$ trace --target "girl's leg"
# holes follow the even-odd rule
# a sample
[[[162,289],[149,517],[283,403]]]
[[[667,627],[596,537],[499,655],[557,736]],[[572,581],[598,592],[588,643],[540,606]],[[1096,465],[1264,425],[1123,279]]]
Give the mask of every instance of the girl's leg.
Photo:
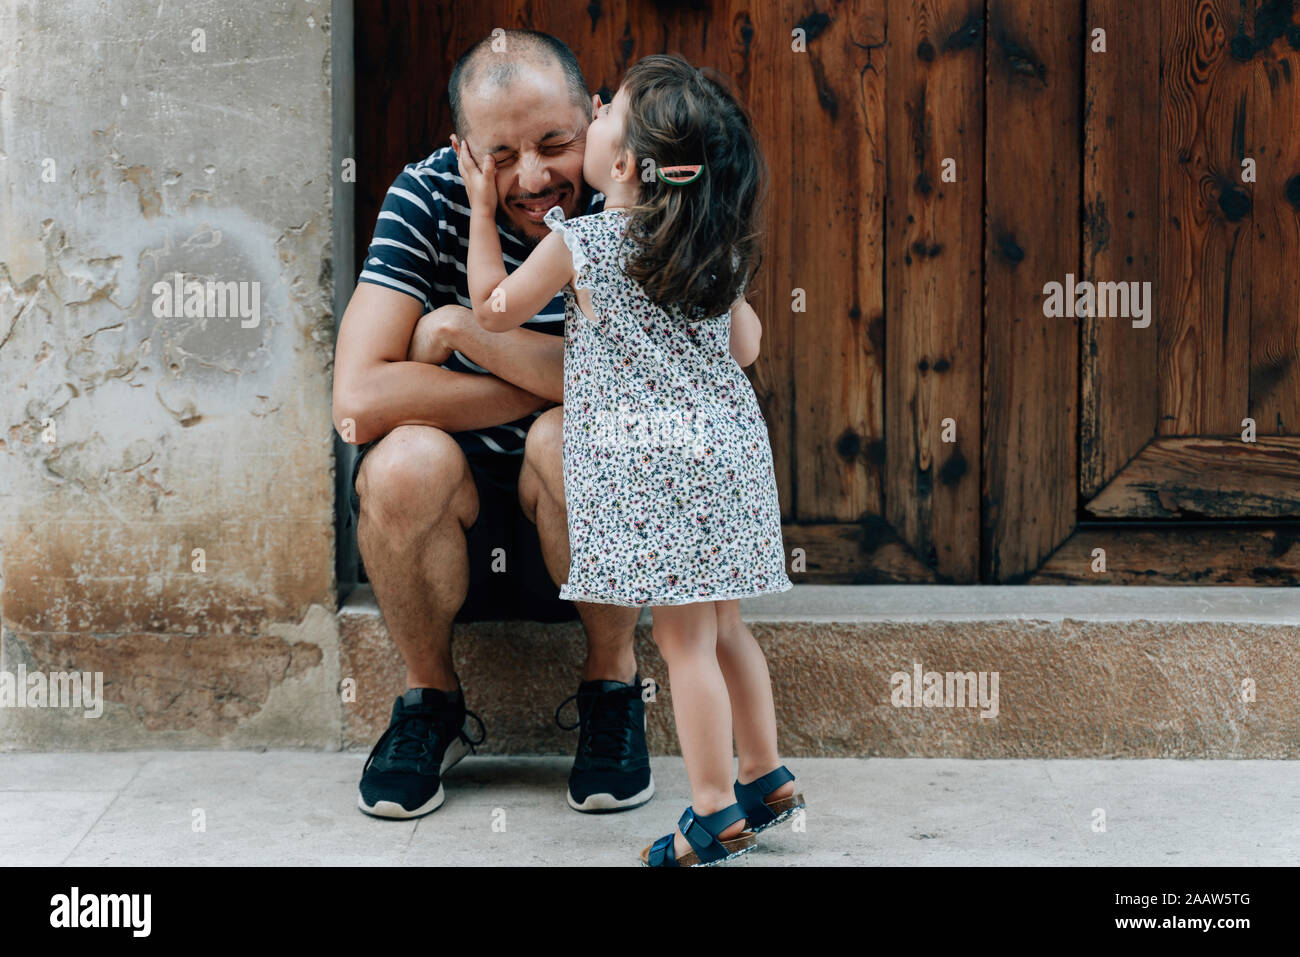
[[[692,805],[699,816],[714,813],[736,802],[732,784],[732,730],[728,686],[721,673],[717,651],[717,617],[713,602],[653,607],[653,637],[667,665],[677,731],[692,791]],[[675,855],[679,858],[692,849],[678,830],[675,834]],[[745,823],[742,819],[721,832],[722,839],[734,837],[744,830]]]
[[[779,766],[775,712],[769,672],[761,648],[741,618],[738,600],[715,602],[717,622],[717,659],[726,683],[731,705],[737,751],[739,756],[738,780],[746,785]],[[794,794],[794,782],[788,782],[764,797],[770,801]]]

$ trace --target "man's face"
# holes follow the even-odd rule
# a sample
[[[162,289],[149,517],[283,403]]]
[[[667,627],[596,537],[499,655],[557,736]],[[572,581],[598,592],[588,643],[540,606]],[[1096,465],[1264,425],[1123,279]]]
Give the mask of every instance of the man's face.
[[[588,194],[582,178],[584,149],[588,122],[583,109],[572,102],[559,64],[542,66],[521,66],[518,76],[505,88],[484,81],[468,84],[462,94],[462,109],[469,127],[464,137],[479,164],[490,154],[495,158],[499,214],[517,233],[536,243],[550,231],[541,220],[550,207],[560,205],[567,219],[585,212]]]

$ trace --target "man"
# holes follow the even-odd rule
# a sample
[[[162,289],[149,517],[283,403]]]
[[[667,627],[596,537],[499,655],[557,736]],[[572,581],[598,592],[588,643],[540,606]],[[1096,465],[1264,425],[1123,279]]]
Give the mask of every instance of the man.
[[[452,621],[511,618],[546,621],[581,618],[589,648],[577,697],[579,743],[569,780],[568,803],[579,811],[621,810],[645,804],[653,794],[632,636],[640,609],[560,601],[557,584],[568,578],[569,554],[562,465],[563,297],[511,333],[485,333],[471,316],[466,282],[469,206],[453,149],[446,147],[401,172],[386,196],[357,287],[341,323],[336,349],[332,416],[344,440],[360,445],[353,478],[361,556],[387,626],[405,661],[407,690],[395,703],[389,727],[371,753],[360,784],[359,807],[375,816],[412,819],[443,804],[442,774],[483,739],[471,739],[465,702],[451,657]],[[542,216],[558,204],[568,217],[604,208],[582,181],[583,149],[593,106],[576,59],[563,43],[545,34],[510,29],[480,42],[462,57],[451,74],[448,91],[455,134],[478,156],[495,156],[500,203],[496,221],[509,272],[548,231]],[[493,570],[504,553],[506,572]]]

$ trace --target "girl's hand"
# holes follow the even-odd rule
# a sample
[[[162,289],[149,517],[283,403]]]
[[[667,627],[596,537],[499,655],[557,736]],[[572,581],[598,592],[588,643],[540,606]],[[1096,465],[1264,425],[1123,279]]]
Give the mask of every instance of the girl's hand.
[[[467,142],[460,140],[453,134],[450,139],[458,157],[459,172],[464,182],[473,212],[494,213],[498,202],[495,179],[495,165],[493,157],[487,156],[481,166],[475,161]]]

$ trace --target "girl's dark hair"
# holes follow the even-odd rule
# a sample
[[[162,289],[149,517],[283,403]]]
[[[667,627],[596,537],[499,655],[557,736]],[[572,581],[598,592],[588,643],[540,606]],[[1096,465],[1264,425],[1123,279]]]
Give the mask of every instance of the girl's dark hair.
[[[639,282],[649,298],[666,311],[677,305],[687,320],[696,321],[726,313],[756,272],[761,259],[760,207],[767,172],[749,115],[725,75],[709,68],[696,69],[678,55],[649,55],[630,67],[621,85],[625,114],[622,146],[633,153],[640,176],[640,202],[630,210],[628,237],[634,248],[627,258],[625,274]],[[703,173],[689,185],[667,185],[653,173],[656,168],[702,163]]]

